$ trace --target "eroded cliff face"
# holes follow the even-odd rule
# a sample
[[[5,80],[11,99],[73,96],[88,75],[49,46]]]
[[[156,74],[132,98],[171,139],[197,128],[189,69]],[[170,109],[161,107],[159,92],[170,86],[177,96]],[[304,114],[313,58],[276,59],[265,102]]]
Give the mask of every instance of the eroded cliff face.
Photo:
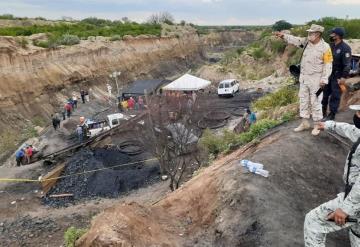
[[[97,39],[81,41],[78,45],[48,49],[37,47],[30,44],[24,49],[15,37],[0,37],[0,116],[0,136],[10,130],[20,130],[36,117],[49,120],[51,114],[60,110],[64,103],[65,99],[71,95],[73,91],[78,91],[82,88],[90,88],[94,87],[101,88],[106,91],[106,82],[110,80],[109,74],[114,71],[122,71],[119,82],[121,86],[135,79],[163,78],[186,72],[192,66],[201,64],[204,60],[204,49],[211,47],[250,43],[256,37],[252,34],[245,32],[236,32],[216,33],[204,36],[200,36],[194,32],[190,32],[172,37],[155,37],[141,36],[134,38],[128,37],[121,41],[109,41],[105,38],[99,36]]]
[[[0,112],[11,118],[12,113],[16,113],[17,117],[31,118],[35,114],[42,114],[49,115],[53,108],[59,105],[61,89],[73,86],[91,86],[95,84],[99,85],[109,79],[108,74],[116,70],[123,71],[121,81],[127,81],[138,78],[165,77],[185,69],[193,64],[201,62],[202,56],[202,48],[199,37],[195,35],[189,35],[179,38],[145,38],[111,42],[103,41],[83,41],[78,45],[53,49],[44,49],[31,46],[26,49],[21,48],[13,38],[7,37],[0,37]]]
[[[105,40],[83,41],[78,45],[53,49],[45,49],[30,45],[26,48],[22,48],[15,38],[9,37],[0,37],[0,111],[8,112],[14,107],[18,108],[21,104],[25,110],[32,103],[40,104],[48,103],[41,98],[58,92],[65,87],[79,83],[99,83],[108,80],[108,74],[116,70],[123,71],[121,81],[126,82],[136,78],[167,77],[186,70],[193,65],[202,62],[204,47],[231,44],[235,42],[248,42],[255,37],[244,32],[226,33],[216,33],[201,37],[194,33],[186,34],[178,38],[174,37],[165,37],[161,38],[145,37],[134,38],[121,41],[110,42]],[[31,117],[32,113],[20,109],[20,113]],[[53,97],[50,103],[55,103]]]

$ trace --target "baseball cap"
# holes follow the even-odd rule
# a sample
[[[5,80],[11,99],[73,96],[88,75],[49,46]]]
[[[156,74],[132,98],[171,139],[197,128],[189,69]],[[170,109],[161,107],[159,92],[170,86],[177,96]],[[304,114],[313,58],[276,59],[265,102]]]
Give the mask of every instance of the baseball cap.
[[[333,28],[331,31],[331,34],[334,34],[332,33],[339,35],[340,37],[344,37],[345,33],[345,32],[344,28],[339,27],[335,27],[337,28]]]

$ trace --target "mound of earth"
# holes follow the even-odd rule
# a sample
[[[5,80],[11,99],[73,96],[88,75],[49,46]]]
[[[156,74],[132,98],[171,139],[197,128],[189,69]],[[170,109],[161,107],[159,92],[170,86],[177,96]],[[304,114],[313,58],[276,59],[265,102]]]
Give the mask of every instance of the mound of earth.
[[[318,137],[311,136],[310,132],[295,133],[291,130],[300,122],[294,122],[279,127],[260,141],[246,146],[225,157],[219,159],[179,189],[154,205],[140,205],[135,203],[118,205],[106,210],[95,218],[89,231],[77,242],[77,246],[239,246],[243,247],[266,246],[303,246],[303,223],[306,212],[323,202],[333,198],[343,189],[342,174],[348,147],[334,137],[322,132]],[[271,175],[266,178],[246,172],[238,162],[244,158],[257,162],[263,163]],[[328,246],[350,246],[345,231],[328,235]]]

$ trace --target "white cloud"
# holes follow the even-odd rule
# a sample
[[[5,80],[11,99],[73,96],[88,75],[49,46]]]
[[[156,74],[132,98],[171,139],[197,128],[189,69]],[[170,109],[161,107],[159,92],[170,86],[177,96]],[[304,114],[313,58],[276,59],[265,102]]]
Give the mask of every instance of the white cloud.
[[[360,0],[327,0],[328,3],[334,5],[360,5]]]

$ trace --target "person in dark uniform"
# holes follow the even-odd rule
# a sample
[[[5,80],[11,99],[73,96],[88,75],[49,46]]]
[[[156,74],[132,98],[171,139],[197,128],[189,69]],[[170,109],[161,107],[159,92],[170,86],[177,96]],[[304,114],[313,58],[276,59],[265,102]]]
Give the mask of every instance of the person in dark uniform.
[[[330,39],[331,43],[331,47],[333,55],[333,67],[331,76],[330,76],[328,85],[325,86],[323,94],[322,107],[323,114],[324,118],[323,120],[334,120],[340,103],[341,93],[340,84],[345,84],[345,80],[349,75],[351,68],[351,47],[342,40],[345,34],[344,28],[336,27],[331,30]],[[327,110],[328,104],[331,112],[327,115]]]

